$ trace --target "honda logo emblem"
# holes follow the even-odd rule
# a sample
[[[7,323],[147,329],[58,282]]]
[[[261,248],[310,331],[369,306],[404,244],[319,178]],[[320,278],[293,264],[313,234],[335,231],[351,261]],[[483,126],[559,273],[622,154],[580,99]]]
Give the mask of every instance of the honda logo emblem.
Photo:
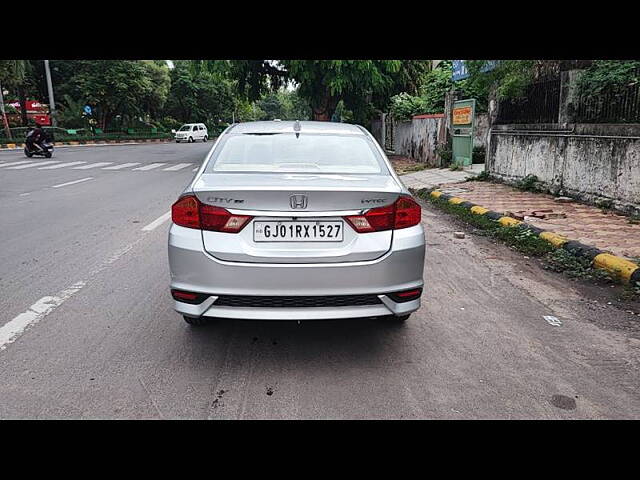
[[[307,205],[308,199],[306,195],[297,194],[295,195],[291,195],[290,198],[290,207],[293,209],[306,209]]]

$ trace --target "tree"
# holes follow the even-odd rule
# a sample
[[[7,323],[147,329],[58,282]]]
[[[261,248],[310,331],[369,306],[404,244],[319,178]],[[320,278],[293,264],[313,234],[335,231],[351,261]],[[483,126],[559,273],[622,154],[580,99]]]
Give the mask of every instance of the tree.
[[[158,62],[150,61],[126,60],[80,60],[76,61],[52,61],[52,74],[58,95],[63,98],[67,95],[74,100],[85,99],[88,104],[93,107],[95,117],[100,128],[108,129],[117,118],[124,125],[148,114],[154,114],[162,108],[168,92],[170,82],[166,68]]]
[[[143,61],[142,63],[146,71],[146,75],[150,83],[150,88],[146,90],[144,95],[140,100],[142,104],[144,111],[153,118],[157,118],[165,105],[171,84],[171,80],[168,67],[164,61]]]
[[[171,85],[164,110],[164,116],[176,119],[183,123],[199,122],[204,121],[210,126],[214,124],[230,122],[233,116],[234,109],[238,108],[239,100],[234,93],[234,88],[231,81],[218,73],[193,68],[193,61],[176,60],[170,74],[171,80]]]
[[[73,128],[77,129],[86,128],[89,126],[87,117],[83,113],[84,106],[87,104],[85,99],[73,100],[68,94],[64,96],[64,103],[61,109],[58,110],[58,121],[67,128]]]
[[[301,98],[296,89],[292,91],[288,90],[282,89],[273,93],[269,93],[256,102],[256,105],[264,114],[261,120],[271,120],[275,119],[288,120],[308,120],[311,115],[311,111],[305,100]]]
[[[33,89],[32,75],[33,69],[31,62],[27,60],[0,60],[0,84],[9,89],[14,91],[18,98],[20,105],[20,113],[23,126],[27,124],[28,120],[26,105],[27,96]]]
[[[204,61],[205,66],[210,70],[224,73],[237,81],[238,90],[251,100],[256,100],[265,92],[276,89],[288,82],[298,85],[298,95],[307,101],[312,110],[312,119],[326,121],[331,119],[340,100],[353,112],[356,118],[364,119],[375,110],[384,107],[391,95],[404,91],[414,92],[419,84],[420,77],[429,70],[430,62],[425,61],[375,60],[282,60],[277,62],[262,60],[250,61]]]

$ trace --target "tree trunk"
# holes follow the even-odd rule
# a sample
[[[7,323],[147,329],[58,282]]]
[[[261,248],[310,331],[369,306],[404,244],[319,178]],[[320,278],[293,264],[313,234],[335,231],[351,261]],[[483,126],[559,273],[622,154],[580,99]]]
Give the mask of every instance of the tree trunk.
[[[28,123],[27,111],[26,106],[26,93],[24,88],[21,84],[17,89],[19,100],[20,108],[21,122],[23,127],[26,127]]]
[[[322,98],[312,100],[311,109],[312,107],[312,119],[315,121],[330,121],[340,100],[337,96],[332,96],[327,92]]]

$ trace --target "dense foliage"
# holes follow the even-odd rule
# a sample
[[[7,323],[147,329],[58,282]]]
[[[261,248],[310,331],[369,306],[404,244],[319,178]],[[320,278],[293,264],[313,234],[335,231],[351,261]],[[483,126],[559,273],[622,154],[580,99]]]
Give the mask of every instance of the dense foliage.
[[[580,94],[591,95],[596,95],[608,91],[619,92],[631,86],[639,85],[640,80],[640,61],[636,60],[621,61],[619,60],[595,60],[582,74],[579,78],[577,83]]]
[[[446,60],[439,63],[437,68],[422,76],[417,95],[411,95],[405,92],[391,97],[389,111],[397,118],[407,120],[415,115],[424,114],[443,113],[446,93],[454,89],[458,90],[458,98],[476,98],[478,111],[486,111],[488,89],[480,87],[477,82],[466,80],[452,82],[452,62]]]
[[[286,84],[297,86],[298,95],[308,103],[314,120],[332,120],[340,101],[351,114],[354,122],[367,123],[377,111],[385,108],[390,96],[405,91],[414,94],[423,75],[429,71],[429,61],[371,60],[282,60],[278,61],[256,60],[234,60],[232,61],[201,61],[210,72],[225,72],[237,81],[238,92],[250,100],[256,100],[267,92],[276,90]]]
[[[65,128],[100,129],[104,131],[157,127],[167,130],[188,122],[203,122],[216,131],[234,121],[308,119],[357,122],[366,124],[372,116],[385,107],[390,96],[402,91],[415,92],[422,76],[428,71],[428,62],[421,61],[371,60],[350,60],[322,61],[290,60],[174,61],[171,68],[162,60],[55,60],[50,62],[52,79],[56,98],[57,122]],[[48,94],[42,59],[41,60],[0,61],[0,81],[9,91],[8,99],[19,98],[22,102],[28,98],[48,103]],[[85,105],[91,106],[91,114],[84,114]],[[19,125],[28,124],[25,113]]]

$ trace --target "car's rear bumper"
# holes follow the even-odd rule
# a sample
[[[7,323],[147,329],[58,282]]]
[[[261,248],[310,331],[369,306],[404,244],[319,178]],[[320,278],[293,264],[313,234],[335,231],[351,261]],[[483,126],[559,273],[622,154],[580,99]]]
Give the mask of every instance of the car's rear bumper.
[[[169,262],[171,274],[171,288],[191,292],[203,293],[212,295],[199,305],[175,301],[175,309],[184,315],[252,319],[323,319],[380,316],[393,314],[404,315],[420,308],[420,299],[404,302],[395,302],[385,294],[423,286],[424,244],[424,233],[421,225],[395,231],[392,247],[386,254],[376,260],[344,263],[284,264],[226,262],[216,259],[204,251],[200,230],[184,228],[173,224],[169,233]],[[378,296],[380,303],[373,305],[330,307],[296,307],[292,308],[215,306],[218,295],[244,296],[314,296],[361,295],[372,294]]]

